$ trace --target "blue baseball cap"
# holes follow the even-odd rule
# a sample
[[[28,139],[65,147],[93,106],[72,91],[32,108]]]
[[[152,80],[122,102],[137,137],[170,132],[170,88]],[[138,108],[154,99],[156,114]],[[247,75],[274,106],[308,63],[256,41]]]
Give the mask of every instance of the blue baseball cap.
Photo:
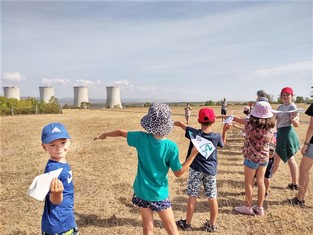
[[[43,128],[41,137],[42,143],[46,144],[50,143],[55,140],[64,138],[67,139],[71,139],[71,138],[66,129],[64,125],[60,123],[50,123]]]

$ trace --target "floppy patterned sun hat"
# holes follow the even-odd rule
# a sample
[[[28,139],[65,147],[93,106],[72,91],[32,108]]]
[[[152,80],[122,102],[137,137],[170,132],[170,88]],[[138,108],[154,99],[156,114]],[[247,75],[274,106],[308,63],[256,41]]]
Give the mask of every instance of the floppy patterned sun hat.
[[[153,103],[149,108],[148,114],[144,116],[141,120],[141,126],[149,133],[161,136],[165,136],[171,132],[174,126],[174,122],[171,117],[171,111],[170,107],[166,104],[162,103]]]
[[[269,118],[273,117],[273,113],[271,107],[269,103],[265,101],[260,101],[255,103],[255,107],[252,109],[251,114],[253,116],[259,118]]]

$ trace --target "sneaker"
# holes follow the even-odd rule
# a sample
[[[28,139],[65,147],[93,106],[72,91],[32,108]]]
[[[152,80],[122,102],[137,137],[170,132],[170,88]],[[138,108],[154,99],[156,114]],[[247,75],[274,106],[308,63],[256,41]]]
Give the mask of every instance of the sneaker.
[[[239,213],[240,214],[251,215],[255,215],[254,211],[253,211],[252,207],[240,206],[242,207],[236,207],[234,208],[235,212]]]
[[[217,232],[218,229],[216,225],[211,225],[207,219],[204,225],[205,231],[210,233],[215,232]]]
[[[264,216],[264,208],[263,207],[259,207],[256,205],[252,206],[252,208],[253,212],[257,215]]]
[[[191,225],[186,223],[186,220],[179,219],[181,220],[176,221],[176,225],[181,229],[186,231],[190,231],[191,229]]]
[[[291,204],[293,205],[304,206],[305,205],[305,201],[304,200],[300,200],[296,197],[295,197],[291,199],[286,200]]]
[[[289,183],[287,186],[288,189],[294,190],[298,190],[298,185],[296,184]]]

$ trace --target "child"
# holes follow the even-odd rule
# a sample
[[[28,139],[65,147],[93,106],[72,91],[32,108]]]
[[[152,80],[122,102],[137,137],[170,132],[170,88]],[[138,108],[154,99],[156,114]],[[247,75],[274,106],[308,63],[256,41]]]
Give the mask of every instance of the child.
[[[277,125],[277,142],[275,152],[274,161],[274,165],[273,174],[275,174],[278,169],[280,161],[281,159],[285,164],[287,161],[291,174],[291,182],[286,187],[292,190],[298,190],[298,166],[294,156],[300,148],[300,144],[298,136],[294,128],[299,126],[299,113],[295,112],[287,112],[297,109],[297,105],[292,102],[293,98],[293,89],[289,87],[284,87],[281,91],[280,97],[283,103],[283,104],[278,107],[276,111],[283,111],[276,114]]]
[[[187,207],[186,220],[180,220],[176,222],[179,227],[184,230],[191,230],[191,222],[195,208],[196,200],[199,194],[201,184],[203,185],[206,197],[207,196],[210,208],[210,220],[206,222],[205,229],[209,232],[213,232],[217,230],[216,223],[218,213],[217,190],[216,184],[217,162],[217,150],[215,149],[213,153],[207,158],[206,158],[199,153],[190,166],[188,183],[187,194],[189,197]],[[223,140],[220,134],[212,132],[212,125],[215,121],[215,115],[213,110],[209,108],[202,108],[199,112],[198,118],[201,128],[197,129],[187,126],[183,122],[179,121],[175,122],[175,126],[181,127],[185,132],[185,137],[191,140],[190,132],[200,136],[212,142],[215,148],[218,146],[223,148],[225,137],[223,134]],[[187,156],[187,160],[189,157],[194,144],[190,141]],[[225,124],[224,133],[229,126]]]
[[[108,137],[122,137],[127,138],[128,145],[136,148],[138,153],[138,165],[136,178],[133,185],[134,193],[132,200],[133,204],[138,205],[142,218],[143,234],[153,234],[153,210],[158,213],[168,234],[174,235],[178,234],[178,232],[169,198],[168,179],[167,175],[170,167],[176,177],[180,177],[188,168],[199,151],[194,148],[190,156],[182,165],[179,160],[179,153],[177,145],[172,141],[164,137],[172,131],[174,123],[171,117],[171,112],[170,108],[167,104],[159,103],[155,103],[150,106],[148,113],[141,120],[141,126],[148,132],[138,131],[128,131],[120,129],[104,133],[93,140],[104,139]]]
[[[293,205],[305,206],[305,195],[307,191],[309,184],[309,176],[310,170],[313,164],[313,104],[311,104],[308,108],[305,113],[309,116],[310,116],[310,120],[308,128],[306,132],[305,140],[302,148],[301,149],[302,157],[300,165],[299,187],[297,195],[294,198],[287,200]]]
[[[268,195],[269,189],[270,189],[271,179],[273,175],[273,170],[274,156],[276,145],[276,139],[277,131],[274,129],[271,130],[271,131],[273,134],[273,136],[269,145],[269,161],[267,166],[266,169],[264,177],[265,191],[265,197],[269,196]]]
[[[53,179],[50,185],[50,190],[45,199],[44,211],[42,217],[42,235],[62,234],[71,235],[77,235],[78,233],[76,222],[74,216],[74,187],[72,177],[72,171],[66,160],[66,156],[69,151],[70,143],[71,138],[63,124],[59,123],[50,123],[43,128],[41,137],[43,149],[48,152],[50,156],[44,172],[46,173],[63,167],[63,169],[58,178]]]
[[[191,111],[192,109],[189,103],[188,102],[184,108],[185,112],[185,117],[187,125],[189,123],[189,119],[191,115]]]
[[[243,148],[244,159],[245,191],[245,205],[240,207],[235,207],[236,213],[251,215],[264,215],[263,205],[265,194],[264,176],[269,159],[269,152],[270,150],[269,145],[273,135],[270,130],[275,126],[275,120],[269,103],[265,101],[260,101],[255,103],[255,108],[251,111],[251,115],[249,119],[245,119],[234,117],[234,121],[245,125],[245,140]],[[257,205],[252,206],[253,184],[253,180],[255,173],[258,187],[258,200]]]

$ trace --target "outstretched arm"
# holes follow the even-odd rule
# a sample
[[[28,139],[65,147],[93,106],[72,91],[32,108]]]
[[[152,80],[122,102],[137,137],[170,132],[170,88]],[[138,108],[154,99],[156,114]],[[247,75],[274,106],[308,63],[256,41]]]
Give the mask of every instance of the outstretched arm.
[[[184,130],[186,130],[187,125],[184,123],[180,121],[176,121],[175,120],[174,125],[180,127]]]
[[[194,146],[193,148],[190,155],[185,161],[182,165],[182,168],[180,170],[176,171],[173,172],[176,177],[179,177],[183,175],[184,173],[189,167],[199,152],[198,151]]]
[[[225,146],[227,140],[226,136],[227,137],[226,133],[231,127],[231,125],[230,125],[226,123],[225,123],[223,127],[222,140]]]
[[[102,139],[106,139],[108,137],[122,137],[127,138],[128,131],[126,130],[120,129],[118,129],[113,131],[107,132],[106,132],[102,134],[98,137],[95,137],[94,140]]]
[[[240,124],[244,125],[245,124],[245,120],[247,119],[243,118],[239,118],[235,116],[234,115],[233,121],[234,121]],[[233,115],[217,115],[216,118],[220,118],[225,119]]]

